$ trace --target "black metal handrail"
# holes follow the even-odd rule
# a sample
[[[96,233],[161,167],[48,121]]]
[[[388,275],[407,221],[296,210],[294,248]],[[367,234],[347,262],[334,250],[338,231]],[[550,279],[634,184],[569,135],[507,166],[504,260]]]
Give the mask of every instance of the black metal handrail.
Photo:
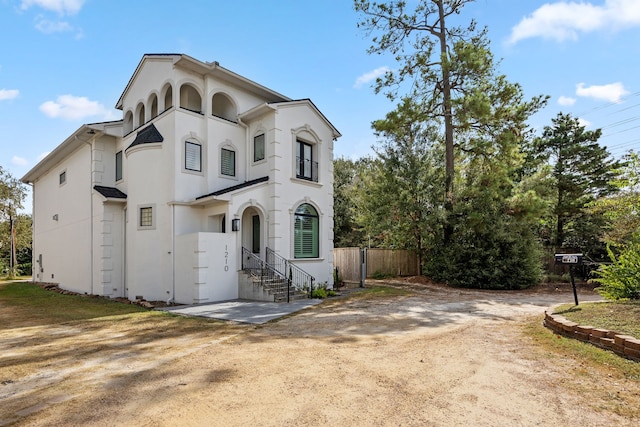
[[[297,289],[308,292],[310,298],[313,290],[314,277],[299,267],[269,248],[266,248],[266,264],[276,270],[279,274],[283,275],[290,280],[291,284]]]
[[[286,282],[286,290],[287,302],[290,302],[290,296],[291,280],[261,259],[251,251],[242,246],[242,269],[260,278],[260,285],[264,290],[265,283],[269,282],[282,281]]]
[[[301,179],[310,180],[308,181],[318,182],[318,162],[307,159],[302,158],[298,156],[296,159],[297,164],[296,173],[296,177]]]

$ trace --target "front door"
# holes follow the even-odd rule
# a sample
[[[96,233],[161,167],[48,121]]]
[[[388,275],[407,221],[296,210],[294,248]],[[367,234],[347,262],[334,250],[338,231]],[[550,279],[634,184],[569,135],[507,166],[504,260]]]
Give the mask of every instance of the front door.
[[[252,215],[252,243],[251,245],[253,253],[258,254],[260,253],[260,248],[261,244],[260,239],[261,234],[260,229],[260,219],[259,215]]]

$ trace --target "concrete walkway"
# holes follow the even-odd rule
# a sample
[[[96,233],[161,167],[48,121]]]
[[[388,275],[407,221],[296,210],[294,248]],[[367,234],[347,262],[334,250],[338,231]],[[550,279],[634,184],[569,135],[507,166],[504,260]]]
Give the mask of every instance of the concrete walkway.
[[[193,316],[205,317],[251,324],[261,324],[296,312],[318,304],[323,301],[319,299],[305,299],[303,300],[296,300],[289,303],[261,302],[242,300],[237,300],[191,305],[187,305],[157,308],[159,310],[179,314]]]

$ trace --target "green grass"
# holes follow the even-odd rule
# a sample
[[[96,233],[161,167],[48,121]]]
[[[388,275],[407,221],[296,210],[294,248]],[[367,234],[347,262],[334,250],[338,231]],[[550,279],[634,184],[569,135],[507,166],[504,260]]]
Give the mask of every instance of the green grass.
[[[147,309],[134,305],[121,303],[104,298],[75,295],[65,295],[50,291],[28,282],[9,282],[0,285],[0,310],[5,312],[12,311],[11,317],[26,317],[33,323],[38,323],[38,319],[53,322],[62,322],[91,319],[101,317],[149,311]],[[12,319],[3,319],[3,329]]]
[[[624,302],[611,302],[583,303],[577,306],[569,305],[563,305],[555,309],[554,314],[560,314],[569,320],[584,326],[592,326],[597,328],[610,330],[624,334],[630,335],[640,339],[640,301],[628,301]]]
[[[621,357],[612,352],[575,339],[568,338],[555,334],[543,326],[539,319],[528,323],[524,327],[525,334],[532,338],[533,342],[541,348],[542,352],[547,351],[547,356],[553,355],[564,360],[571,359],[579,360],[583,367],[595,370],[605,369],[606,370],[611,370],[610,374],[636,381],[640,381],[640,363]]]

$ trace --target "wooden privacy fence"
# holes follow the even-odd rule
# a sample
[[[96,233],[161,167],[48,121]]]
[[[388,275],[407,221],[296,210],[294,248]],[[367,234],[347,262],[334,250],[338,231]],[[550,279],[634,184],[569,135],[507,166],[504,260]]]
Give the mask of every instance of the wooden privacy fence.
[[[410,276],[419,274],[418,256],[414,252],[407,250],[384,249],[376,248],[363,249],[357,248],[334,248],[334,268],[337,268],[340,280],[347,283],[361,283],[363,256],[364,258],[367,279],[378,275],[385,276]]]

